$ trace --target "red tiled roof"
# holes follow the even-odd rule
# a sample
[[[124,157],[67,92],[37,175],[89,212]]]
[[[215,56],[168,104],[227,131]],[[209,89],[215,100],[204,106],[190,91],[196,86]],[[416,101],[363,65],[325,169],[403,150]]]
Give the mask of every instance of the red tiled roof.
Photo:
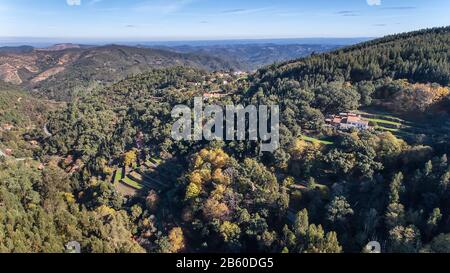
[[[356,123],[361,121],[361,118],[356,116],[348,116],[347,118],[347,122],[352,123]]]

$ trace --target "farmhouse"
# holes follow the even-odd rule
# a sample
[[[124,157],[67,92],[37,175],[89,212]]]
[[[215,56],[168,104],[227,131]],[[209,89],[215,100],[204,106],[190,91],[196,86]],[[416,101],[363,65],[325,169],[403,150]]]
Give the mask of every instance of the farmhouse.
[[[332,115],[328,118],[325,120],[327,124],[335,128],[342,130],[348,130],[354,128],[361,130],[366,130],[370,129],[369,122],[363,118],[359,115],[352,113],[341,113],[338,115]]]

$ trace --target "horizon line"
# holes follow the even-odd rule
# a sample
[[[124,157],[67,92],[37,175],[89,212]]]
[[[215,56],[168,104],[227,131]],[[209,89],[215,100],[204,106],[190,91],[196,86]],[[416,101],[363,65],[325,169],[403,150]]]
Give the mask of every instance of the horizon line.
[[[115,44],[120,45],[134,45],[134,46],[150,44],[161,45],[182,44],[186,45],[191,44],[199,44],[203,43],[211,45],[218,44],[224,44],[228,42],[231,44],[253,44],[260,43],[275,44],[278,42],[281,44],[299,44],[303,45],[310,44],[316,44],[345,45],[359,42],[363,42],[379,38],[380,37],[294,37],[256,38],[204,38],[197,39],[193,38],[179,39],[158,39],[154,38],[152,39],[138,38],[134,39],[120,38],[75,38],[29,37],[0,37],[0,47],[8,47],[29,46],[37,48],[43,48],[54,45],[63,44],[68,44],[92,46],[111,45]]]
[[[60,37],[55,37],[21,36],[0,36],[0,39],[25,39],[48,40],[109,40],[132,41],[163,41],[161,42],[170,41],[211,41],[234,40],[281,40],[304,39],[355,39],[378,38],[382,36],[341,36],[343,37],[335,36],[307,36],[303,37],[299,36],[285,37],[147,37],[149,38],[141,37],[134,37],[130,38],[122,37]]]

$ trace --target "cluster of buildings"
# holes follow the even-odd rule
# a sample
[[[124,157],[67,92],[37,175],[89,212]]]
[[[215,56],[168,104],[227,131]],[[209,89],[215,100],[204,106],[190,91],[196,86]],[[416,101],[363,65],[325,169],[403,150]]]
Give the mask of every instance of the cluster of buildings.
[[[76,161],[72,155],[68,155],[64,160],[64,164],[65,170],[67,173],[72,174],[81,170],[84,165],[81,159],[76,159]]]
[[[371,128],[369,124],[369,121],[365,119],[360,115],[352,113],[341,113],[338,115],[332,115],[330,116],[325,120],[328,125],[341,130],[349,130],[354,128],[360,130],[367,130]]]
[[[202,81],[196,82],[187,82],[190,84],[196,86],[202,86],[208,88],[208,87],[212,88],[217,87],[230,85],[231,83],[244,79],[248,77],[249,73],[241,71],[231,72],[216,71],[208,75],[203,77]]]
[[[203,99],[206,101],[210,100],[219,99],[228,96],[230,92],[230,89],[233,89],[233,83],[236,83],[243,79],[244,79],[248,76],[248,72],[237,71],[235,72],[214,72],[211,77],[207,77],[205,81],[201,85],[207,90],[211,90],[203,94]]]

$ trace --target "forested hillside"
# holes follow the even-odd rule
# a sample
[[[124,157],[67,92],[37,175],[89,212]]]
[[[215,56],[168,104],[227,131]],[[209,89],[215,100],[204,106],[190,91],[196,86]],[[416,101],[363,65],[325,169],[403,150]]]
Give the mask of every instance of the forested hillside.
[[[32,91],[36,91],[45,97],[62,100],[67,100],[81,92],[113,83],[124,78],[129,75],[142,73],[150,69],[184,65],[210,71],[237,69],[237,64],[216,57],[203,55],[175,53],[170,51],[113,45],[98,47],[58,48],[48,49],[36,49],[29,52],[14,52],[0,53],[0,79],[7,82],[18,85]]]
[[[61,251],[66,241],[79,240],[83,251],[132,252],[252,252],[297,253],[362,252],[369,241],[380,241],[384,252],[450,252],[450,164],[447,157],[450,128],[449,95],[450,28],[440,28],[392,36],[329,53],[321,54],[265,68],[247,78],[231,73],[213,73],[185,67],[158,69],[128,77],[108,87],[80,93],[74,100],[48,115],[47,132],[30,135],[39,145],[31,155],[42,168],[28,170],[27,162],[14,162],[12,157],[2,159],[0,174],[1,199],[11,203],[15,210],[0,220],[1,233],[13,233],[9,223],[17,218],[24,222],[24,232],[13,234],[15,242],[28,242],[31,229],[50,223],[45,235],[32,237],[33,243],[14,248],[17,243],[0,241],[1,251]],[[249,141],[174,141],[170,135],[172,123],[171,110],[178,104],[192,105],[194,96],[207,96],[212,93],[222,95],[205,100],[205,104],[279,104],[281,109],[281,147],[274,153],[259,153],[258,143]],[[371,124],[368,130],[341,130],[326,124],[326,117],[348,111],[358,112]],[[28,189],[26,197],[18,189],[18,173],[26,172],[35,178],[22,185]]]
[[[4,47],[0,47],[0,53],[28,53],[34,50],[34,48],[30,46],[20,46],[14,47],[10,46],[6,46]]]
[[[407,79],[411,82],[432,82],[447,86],[450,81],[450,66],[448,60],[449,38],[450,27],[446,27],[390,36],[349,47],[326,54],[320,54],[307,58],[297,60],[259,70],[257,77],[262,82],[271,82],[283,79],[294,79],[309,87],[316,87],[324,83],[335,81],[347,81],[355,83],[366,81],[374,81],[387,78],[398,79]]]
[[[0,231],[2,235],[0,241],[0,253],[10,252],[25,253],[31,252],[38,253],[66,252],[66,243],[72,240],[80,241],[87,252],[140,252],[144,251],[137,243],[133,241],[128,217],[125,211],[114,211],[103,206],[93,208],[82,206],[77,201],[74,190],[78,182],[70,177],[58,164],[58,158],[52,157],[39,158],[42,151],[41,145],[46,137],[43,128],[50,112],[63,108],[64,104],[32,98],[27,92],[19,90],[10,84],[0,83]],[[97,185],[97,189],[103,188],[102,192],[109,191],[112,196],[117,196],[112,186],[104,182]]]
[[[25,91],[19,89],[12,85],[4,83],[0,83],[0,124],[4,124],[7,123],[19,127],[29,127],[38,124],[42,124],[46,117],[49,108],[52,108],[52,105],[42,100],[36,99],[31,96]]]

